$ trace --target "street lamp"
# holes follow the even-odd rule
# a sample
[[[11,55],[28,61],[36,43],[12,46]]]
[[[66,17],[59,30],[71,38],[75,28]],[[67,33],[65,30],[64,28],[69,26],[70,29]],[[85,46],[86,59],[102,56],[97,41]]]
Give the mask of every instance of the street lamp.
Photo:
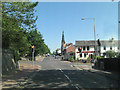
[[[89,19],[94,21],[94,41],[95,47],[94,45],[95,53],[95,60],[96,58],[96,37],[95,24],[95,18],[81,18],[81,20],[85,20],[88,19],[89,21]]]

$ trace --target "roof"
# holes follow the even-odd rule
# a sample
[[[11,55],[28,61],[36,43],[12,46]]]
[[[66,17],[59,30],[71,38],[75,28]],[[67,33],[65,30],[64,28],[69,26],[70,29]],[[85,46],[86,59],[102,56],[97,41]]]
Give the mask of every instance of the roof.
[[[89,40],[91,41],[75,41],[75,46],[94,46],[95,45],[95,41],[93,40]]]
[[[94,46],[95,45],[95,41],[93,40],[89,40],[87,41],[75,41],[75,46]],[[112,40],[114,41],[110,40],[100,40],[101,46],[118,46],[118,40]],[[97,41],[96,44],[98,45]]]
[[[59,48],[57,49],[55,50],[62,50]]]
[[[72,43],[69,43],[65,44],[65,46],[69,46],[73,44]]]
[[[100,41],[102,46],[118,46],[118,40],[111,41],[109,40],[102,40]]]

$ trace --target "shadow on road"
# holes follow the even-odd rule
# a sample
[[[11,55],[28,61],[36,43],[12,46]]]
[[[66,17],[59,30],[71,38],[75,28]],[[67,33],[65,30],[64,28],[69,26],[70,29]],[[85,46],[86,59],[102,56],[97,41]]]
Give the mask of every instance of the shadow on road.
[[[45,70],[37,71],[37,69],[33,71],[29,70],[23,71],[21,71],[12,77],[12,76],[7,78],[3,78],[3,89],[7,88],[5,87],[12,88],[40,88],[49,89],[55,88],[60,89],[64,88],[68,89],[73,88],[71,89],[76,89],[76,87],[83,88],[118,88],[119,86],[118,80],[115,80],[107,77],[107,75],[112,75],[112,73],[106,73],[102,72],[102,74],[98,74],[95,72],[91,72],[88,70],[62,70],[62,73],[60,69],[56,70]],[[25,73],[26,72],[28,73]]]

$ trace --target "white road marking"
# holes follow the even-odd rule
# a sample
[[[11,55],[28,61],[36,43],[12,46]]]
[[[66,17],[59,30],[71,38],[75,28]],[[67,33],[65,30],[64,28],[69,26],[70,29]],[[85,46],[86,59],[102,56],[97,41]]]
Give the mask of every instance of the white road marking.
[[[72,83],[71,79],[60,69],[59,69],[69,81],[71,83]],[[76,86],[74,87],[78,90],[80,90],[78,87],[73,84],[71,85]]]
[[[60,68],[59,70],[63,73],[63,72]]]
[[[77,90],[81,90],[76,86],[75,86]]]
[[[70,84],[72,82],[69,77],[65,74],[64,74],[66,78],[70,81]]]

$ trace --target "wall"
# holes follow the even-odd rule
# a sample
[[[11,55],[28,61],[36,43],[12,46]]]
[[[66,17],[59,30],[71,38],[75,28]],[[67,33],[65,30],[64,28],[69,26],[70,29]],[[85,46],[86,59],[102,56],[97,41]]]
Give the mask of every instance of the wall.
[[[3,75],[11,73],[15,71],[16,69],[16,64],[14,60],[13,53],[12,51],[8,50],[2,49],[2,73]]]
[[[120,58],[105,58],[101,59],[98,59],[96,63],[95,62],[95,67],[99,69],[101,69],[111,71],[115,71],[120,72],[120,67],[119,69],[120,63]],[[102,69],[101,67],[101,63],[103,63],[102,65]]]

